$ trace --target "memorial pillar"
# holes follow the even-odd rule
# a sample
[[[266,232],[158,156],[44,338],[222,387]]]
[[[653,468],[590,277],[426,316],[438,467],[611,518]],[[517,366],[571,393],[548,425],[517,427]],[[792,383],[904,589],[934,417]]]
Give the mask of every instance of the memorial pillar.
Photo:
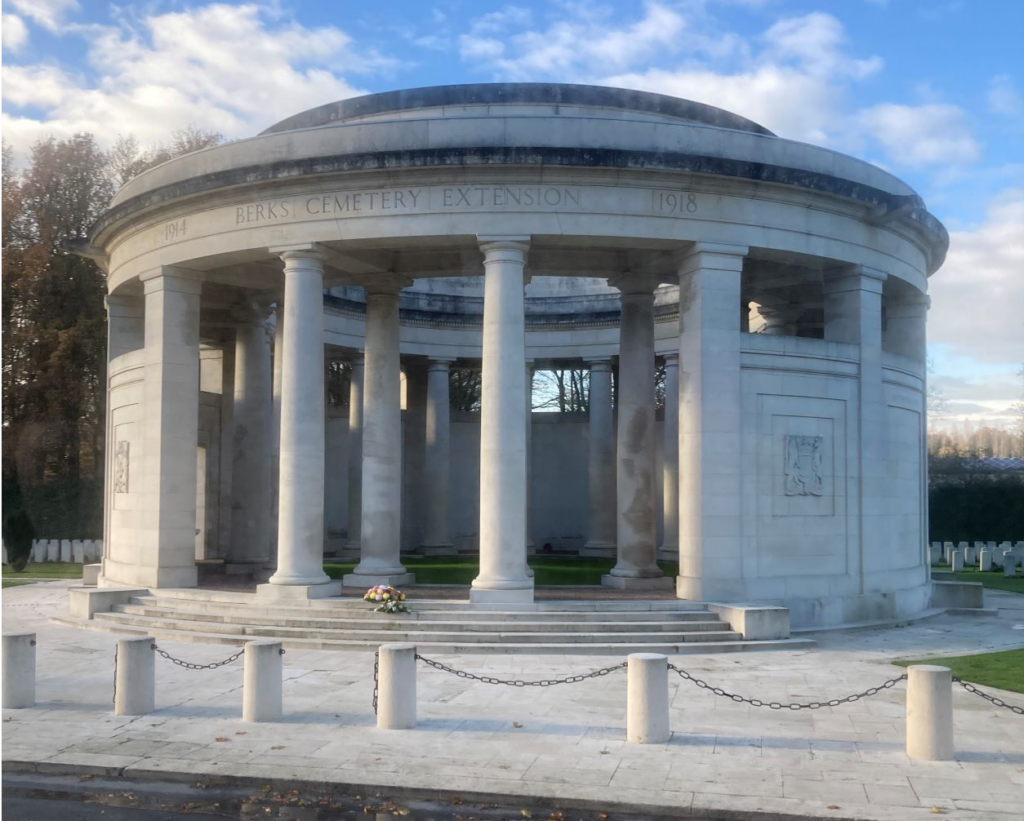
[[[678,550],[679,522],[678,512],[679,496],[679,421],[678,404],[679,398],[678,353],[665,354],[665,389],[663,443],[663,517],[663,538],[658,557],[666,561],[678,561]]]
[[[324,419],[323,258],[314,244],[277,250],[284,262],[284,316],[280,410],[279,500],[277,568],[269,583],[256,588],[260,595],[293,598],[321,598],[339,593],[339,585],[329,580],[323,569],[323,539],[325,456]]]
[[[616,553],[616,473],[614,427],[612,391],[612,364],[610,359],[590,360],[589,411],[589,508],[587,541],[580,552],[580,556],[614,558]]]
[[[677,579],[677,597],[690,600],[741,601],[746,597],[743,578],[741,425],[740,334],[739,312],[741,276],[746,247],[697,242],[679,258],[680,327],[679,360],[683,369],[679,394],[679,575]]]
[[[232,306],[232,314],[235,321],[235,339],[232,438],[232,495],[231,538],[228,565],[248,566],[267,563],[270,559],[271,487],[272,369],[270,348],[266,330],[267,310],[255,304],[249,303]]]
[[[883,333],[883,349],[914,360],[924,365],[927,357],[926,321],[930,303],[930,297],[918,291],[913,291],[885,300],[885,327]]]
[[[456,551],[449,537],[450,433],[450,400],[449,393],[450,359],[431,359],[428,365],[427,384],[425,456],[424,473],[425,495],[425,539],[420,549],[424,555],[454,555]]]
[[[222,346],[221,395],[219,419],[220,431],[219,466],[219,485],[218,552],[220,557],[226,557],[230,553],[231,541],[233,449],[234,384],[235,340],[226,340]],[[272,546],[274,541],[272,530],[268,543]],[[274,503],[272,499],[271,510],[272,515]]]
[[[362,453],[364,374],[364,358],[362,354],[356,354],[351,361],[348,440],[348,494],[347,539],[342,555],[345,560],[359,559],[360,553],[362,505]]]
[[[886,471],[887,447],[887,413],[882,376],[882,333],[881,310],[883,285],[887,275],[883,272],[856,265],[826,271],[823,283],[824,303],[824,340],[858,346],[860,357],[857,424],[859,433],[858,464],[858,481],[849,484],[856,495],[847,501],[850,514],[850,534],[855,534],[854,553],[850,559],[864,593],[864,572],[888,569],[891,538],[886,525],[891,504],[889,493],[891,481]],[[922,529],[921,563],[924,558]]]
[[[125,474],[139,496],[138,556],[133,566],[113,576],[119,581],[150,587],[193,587],[198,582],[195,562],[199,379],[199,317],[201,282],[195,272],[164,266],[142,275],[145,297],[145,321],[144,382],[141,421],[141,470],[131,470],[132,453],[125,453]]]
[[[280,454],[281,391],[283,382],[284,318],[283,298],[279,298],[275,307],[275,320],[273,342],[272,409],[271,434],[271,560],[268,566],[272,569],[276,567],[279,500]]]
[[[526,438],[525,442],[526,462],[526,474],[525,497],[526,506],[525,523],[525,543],[528,556],[536,554],[536,547],[532,534],[532,453],[532,434],[533,416],[532,399],[533,381],[535,370],[534,361],[528,360],[525,366],[525,424]],[[529,576],[533,577],[533,571],[528,566],[527,571]]]
[[[526,467],[524,275],[528,238],[481,238],[480,243],[485,265],[482,372],[480,497],[480,571],[472,586],[471,601],[504,602],[533,601],[533,580],[528,574],[525,539],[526,527]]]
[[[402,437],[399,296],[401,289],[410,281],[393,275],[375,275],[366,285],[365,371],[364,375],[361,545],[360,562],[343,580],[345,586],[368,587],[378,584],[402,585],[414,581],[413,575],[407,572],[401,561]]]
[[[671,580],[665,578],[657,564],[655,448],[654,341],[654,282],[627,274],[609,282],[621,291],[617,464],[617,563],[610,573],[602,578],[602,584],[625,589],[650,589],[671,586]]]

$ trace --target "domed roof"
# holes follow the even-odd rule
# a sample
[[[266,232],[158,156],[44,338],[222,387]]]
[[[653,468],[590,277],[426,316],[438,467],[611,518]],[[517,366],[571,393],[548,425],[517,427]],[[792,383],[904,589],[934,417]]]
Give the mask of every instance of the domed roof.
[[[263,131],[262,135],[317,127],[374,117],[392,115],[424,109],[472,107],[479,114],[478,107],[496,106],[501,114],[507,115],[509,106],[556,106],[577,109],[600,109],[637,114],[658,119],[688,122],[769,136],[776,136],[765,128],[743,117],[713,106],[656,93],[590,85],[543,83],[490,83],[438,86],[398,90],[351,98],[316,107],[284,119]]]

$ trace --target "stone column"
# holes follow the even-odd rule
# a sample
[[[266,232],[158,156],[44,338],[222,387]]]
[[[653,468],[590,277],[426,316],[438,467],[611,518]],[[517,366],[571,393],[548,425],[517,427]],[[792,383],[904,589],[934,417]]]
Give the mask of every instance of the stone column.
[[[232,312],[235,321],[234,391],[232,451],[232,506],[231,545],[228,558],[229,572],[267,563],[270,558],[272,379],[271,353],[266,331],[267,309],[252,303],[233,305]]]
[[[425,499],[426,465],[426,427],[428,383],[427,363],[419,357],[410,357],[403,363],[402,370],[405,376],[405,407],[402,432],[403,436],[402,451],[403,462],[402,533],[402,552],[417,552],[425,539],[426,507]]]
[[[616,473],[611,359],[590,360],[589,411],[589,509],[587,541],[580,552],[580,556],[613,558],[616,554]]]
[[[143,296],[107,295],[105,299],[108,324],[108,341],[107,356],[108,362],[128,352],[142,348],[145,344],[144,329],[145,308]],[[105,488],[104,493],[104,545],[110,546],[112,542],[110,534],[110,515],[113,499],[112,478],[114,473],[112,457],[115,437],[108,403],[106,415],[107,468],[104,473]]]
[[[324,403],[323,258],[314,245],[278,249],[284,264],[285,294],[284,302],[285,314],[280,402],[280,447],[278,538],[277,570],[267,584],[257,586],[260,595],[293,598],[321,598],[339,593],[339,585],[330,581],[323,570],[324,468]]]
[[[885,464],[887,415],[882,376],[881,300],[886,273],[854,265],[827,271],[823,282],[824,304],[824,340],[859,346],[860,357],[859,391],[857,421],[859,448],[856,455],[859,464],[858,479],[847,484],[853,492],[847,502],[850,513],[850,533],[856,535],[851,557],[852,571],[859,576],[862,593],[865,572],[889,570],[891,537],[887,527],[890,481]],[[922,526],[920,560],[924,564],[924,531]]]
[[[425,539],[420,549],[424,555],[454,555],[456,551],[449,537],[450,433],[450,404],[449,391],[450,359],[431,359],[428,366],[427,400],[425,426],[426,430],[424,475],[426,496],[425,513],[426,524]]]
[[[360,555],[362,504],[362,448],[363,426],[364,359],[362,354],[358,354],[351,359],[348,442],[348,494],[347,539],[342,555],[345,560],[358,560]]]
[[[399,293],[409,280],[391,275],[378,275],[366,285],[365,373],[364,377],[361,554],[360,563],[343,581],[346,586],[367,587],[377,584],[401,585],[413,582],[413,577],[402,565],[400,556],[401,540],[402,447]]]
[[[525,370],[524,271],[528,238],[481,238],[480,243],[485,265],[482,372],[480,497],[480,571],[472,586],[471,601],[504,602],[533,601],[533,579],[528,575],[525,540],[526,526],[526,463]]]
[[[532,432],[533,416],[532,399],[533,381],[535,370],[534,361],[528,360],[525,366],[525,425],[526,437],[525,442],[526,464],[526,475],[525,498],[526,507],[525,522],[525,542],[527,555],[536,555],[536,548],[532,533]],[[529,576],[533,577],[533,569],[528,567],[527,572]]]
[[[678,550],[679,522],[678,512],[679,496],[679,421],[678,404],[679,396],[678,353],[665,354],[665,393],[663,439],[663,532],[662,543],[658,554],[659,558],[668,561],[678,561]]]
[[[915,360],[923,365],[926,360],[926,324],[927,312],[930,306],[930,297],[918,291],[911,291],[885,300],[885,327],[883,333],[883,348],[888,351]]]
[[[797,336],[799,320],[804,310],[804,306],[785,303],[760,304],[758,311],[766,323],[761,333],[768,335]]]
[[[278,299],[275,309],[275,320],[273,346],[272,421],[271,433],[272,491],[271,518],[271,549],[272,557],[269,567],[276,568],[277,540],[279,525],[280,435],[281,407],[281,393],[283,382],[284,360],[284,307],[283,297]]]
[[[199,380],[199,315],[201,283],[195,272],[165,266],[142,275],[145,295],[145,326],[144,383],[141,419],[142,458],[133,461],[141,462],[141,471],[128,467],[129,480],[139,492],[138,556],[133,567],[121,567],[114,576],[115,581],[150,587],[189,587],[197,585],[195,555]],[[104,574],[111,570],[105,562]]]
[[[220,557],[227,557],[231,545],[233,442],[233,417],[235,369],[235,342],[226,340],[222,346],[221,389],[220,415],[219,482],[218,551]],[[268,543],[274,544],[273,530]],[[274,502],[272,498],[271,509],[272,514]]]
[[[743,601],[746,593],[742,573],[743,545],[741,527],[742,502],[740,340],[738,310],[743,262],[747,247],[698,242],[679,258],[680,319],[679,360],[684,370],[679,395],[679,545],[680,567],[676,595],[686,600]]]
[[[609,283],[621,290],[617,465],[617,562],[610,574],[603,577],[602,584],[627,589],[649,589],[671,585],[671,580],[665,578],[657,564],[655,452],[654,339],[654,283],[647,279],[626,274]]]

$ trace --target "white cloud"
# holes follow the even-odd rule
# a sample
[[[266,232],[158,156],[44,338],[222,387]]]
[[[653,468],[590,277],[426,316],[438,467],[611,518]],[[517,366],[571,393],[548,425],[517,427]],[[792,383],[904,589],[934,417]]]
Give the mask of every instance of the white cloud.
[[[65,14],[77,10],[79,6],[78,0],[9,0],[11,6],[37,24],[51,31],[57,31],[64,18]]]
[[[1024,122],[1024,98],[1017,89],[1012,79],[1006,75],[998,75],[990,81],[987,93],[987,97],[989,108],[992,112],[1011,119]]]
[[[144,17],[140,26],[88,26],[76,30],[88,40],[88,65],[100,78],[94,82],[70,76],[49,65],[4,65],[4,101],[10,106],[44,110],[42,117],[3,113],[4,135],[19,150],[44,134],[67,135],[82,130],[94,132],[103,144],[111,142],[118,134],[133,134],[144,142],[166,139],[170,132],[190,124],[222,132],[229,138],[250,136],[276,120],[307,108],[361,93],[342,75],[391,69],[396,63],[374,52],[357,49],[348,34],[333,26],[310,28],[291,23],[278,23],[259,6],[214,4],[185,11]]]
[[[15,52],[21,48],[28,40],[28,31],[27,27],[22,19],[16,15],[12,14],[2,14],[2,41],[4,49],[10,51]]]
[[[957,106],[939,103],[929,103],[915,106],[886,103],[862,110],[856,117],[865,134],[880,143],[895,162],[908,167],[916,167],[938,164],[960,164],[972,162],[978,158],[981,151],[965,112]]]
[[[1024,188],[1003,192],[990,206],[984,222],[969,230],[951,232],[949,252],[945,264],[930,280],[932,306],[929,316],[929,341],[948,346],[955,355],[966,356],[983,363],[1006,363],[1006,370],[1012,373],[1024,360],[1024,201]],[[1012,402],[1016,397],[1010,393],[1005,399]]]

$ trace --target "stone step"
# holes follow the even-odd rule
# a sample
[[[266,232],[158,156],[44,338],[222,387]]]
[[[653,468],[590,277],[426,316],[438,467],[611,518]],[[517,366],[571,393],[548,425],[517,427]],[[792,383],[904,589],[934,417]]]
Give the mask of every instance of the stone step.
[[[810,648],[816,646],[813,640],[801,638],[769,641],[750,641],[740,640],[670,643],[663,641],[644,643],[618,643],[612,642],[588,644],[580,643],[523,644],[517,643],[438,643],[415,641],[418,650],[425,655],[437,653],[484,654],[508,654],[512,653],[622,656],[637,652],[654,652],[669,655],[700,653],[736,652],[756,650],[789,650]],[[197,643],[239,646],[248,641],[249,637],[213,632],[191,632],[147,626],[137,626],[112,620],[87,620],[68,617],[51,617],[50,622],[58,625],[124,635],[148,635],[156,639],[184,643]],[[341,640],[314,640],[282,637],[283,647],[291,649],[374,652],[378,646],[377,642]]]
[[[406,603],[412,610],[449,611],[519,613],[541,613],[552,612],[565,613],[676,612],[707,611],[704,603],[673,599],[626,599],[546,600],[524,603],[505,603],[494,605],[472,603],[467,600],[430,599],[428,590],[417,588]],[[179,601],[253,605],[254,598],[251,593],[190,588],[161,589],[154,597]],[[323,609],[351,609],[365,612],[369,604],[356,597],[337,597],[333,598],[274,602],[267,607],[299,608],[304,611]]]
[[[144,628],[213,633],[265,638],[285,638],[360,641],[377,644],[386,642],[475,643],[499,642],[509,639],[524,645],[551,643],[604,643],[653,642],[682,643],[733,640],[741,638],[740,634],[729,630],[728,625],[713,623],[714,629],[692,631],[682,630],[637,632],[627,633],[610,631],[569,633],[549,632],[525,632],[507,633],[503,631],[473,632],[459,628],[445,631],[430,625],[424,625],[422,630],[410,631],[399,624],[392,628],[345,630],[317,629],[305,625],[298,627],[285,627],[178,619],[175,614],[162,618],[133,615],[116,612],[95,613],[94,620],[116,622]]]
[[[603,623],[627,624],[634,623],[650,623],[690,624],[717,620],[716,616],[705,610],[696,611],[653,613],[649,611],[610,614],[597,612],[573,613],[551,612],[535,613],[488,611],[445,611],[419,610],[400,615],[392,616],[375,612],[368,604],[362,610],[342,609],[338,611],[320,610],[313,612],[305,608],[249,606],[232,603],[205,602],[199,603],[168,600],[153,596],[132,597],[129,607],[155,609],[165,613],[179,613],[194,616],[235,616],[256,619],[262,622],[269,618],[299,619],[303,621],[327,619],[332,620],[343,620],[350,623],[379,622],[383,619],[398,619],[409,621],[460,623],[472,623],[499,622],[505,624],[544,625],[553,623],[581,625]]]
[[[216,623],[335,630],[381,630],[415,632],[433,630],[443,630],[477,632],[492,632],[500,628],[501,633],[518,632],[610,632],[705,631],[728,630],[728,625],[711,616],[699,621],[598,622],[594,621],[523,621],[499,623],[495,621],[441,620],[409,619],[404,615],[375,614],[375,619],[348,619],[308,617],[289,617],[254,612],[238,613],[197,612],[129,604],[114,606],[111,611],[127,615]]]

